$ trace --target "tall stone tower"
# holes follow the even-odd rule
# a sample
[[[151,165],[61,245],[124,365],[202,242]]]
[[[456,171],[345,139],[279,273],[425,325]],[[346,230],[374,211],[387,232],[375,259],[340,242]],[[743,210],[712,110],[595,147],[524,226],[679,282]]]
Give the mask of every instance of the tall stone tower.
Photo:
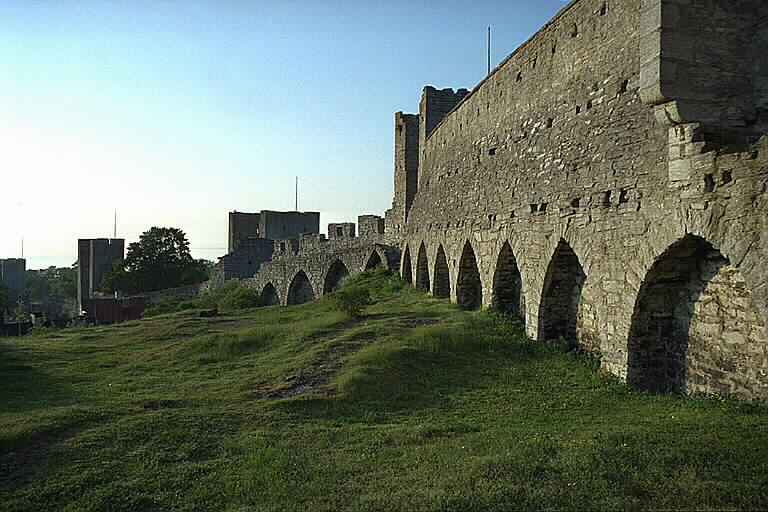
[[[82,312],[84,302],[94,297],[98,292],[100,284],[105,274],[112,269],[113,262],[124,258],[124,239],[111,239],[102,238],[98,239],[78,239],[78,308]]]

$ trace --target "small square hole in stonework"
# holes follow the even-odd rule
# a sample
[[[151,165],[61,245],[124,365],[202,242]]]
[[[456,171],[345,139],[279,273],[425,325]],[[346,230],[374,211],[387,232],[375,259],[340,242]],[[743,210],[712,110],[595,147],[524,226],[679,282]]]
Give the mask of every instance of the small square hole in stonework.
[[[601,7],[600,11],[599,12],[600,16],[604,16],[607,12],[607,5],[604,3]]]
[[[619,88],[619,94],[623,94],[627,92],[628,88],[628,84],[629,82],[628,80],[624,80],[621,84]]]
[[[574,208],[578,208],[580,205],[580,198],[576,198],[571,201],[571,206]]]
[[[578,36],[578,28],[576,24],[574,24],[572,30],[571,34],[571,38],[574,38]]]
[[[496,148],[491,148],[488,153],[489,153],[490,156],[494,156],[496,153]]]
[[[538,208],[536,204],[530,204],[530,209],[531,213],[536,213],[538,210]]]
[[[722,175],[722,184],[724,185],[730,183],[732,180],[732,175],[731,171],[724,171]]]
[[[586,105],[586,107],[588,110],[592,108],[593,105],[591,100],[589,100]]]
[[[509,218],[515,218],[515,212],[514,210],[510,212]]]
[[[712,174],[706,174],[704,178],[704,192],[706,193],[710,193],[714,191],[715,186],[715,182]]]
[[[576,107],[576,113],[577,115],[581,113],[581,107],[582,106],[578,105]]]
[[[547,128],[551,128],[553,125],[553,120],[552,118],[548,118],[546,124]]]
[[[621,204],[626,203],[629,201],[628,194],[627,190],[623,189],[620,190],[619,203]]]
[[[522,72],[518,72],[517,76],[516,77],[516,82],[521,82],[522,80]]]
[[[553,46],[551,50],[551,54],[554,55],[555,55],[557,51],[557,47],[555,46]]]
[[[548,203],[542,203],[539,207],[539,212],[545,213],[547,210]]]
[[[603,207],[607,207],[611,205],[611,191],[604,191],[602,205]]]

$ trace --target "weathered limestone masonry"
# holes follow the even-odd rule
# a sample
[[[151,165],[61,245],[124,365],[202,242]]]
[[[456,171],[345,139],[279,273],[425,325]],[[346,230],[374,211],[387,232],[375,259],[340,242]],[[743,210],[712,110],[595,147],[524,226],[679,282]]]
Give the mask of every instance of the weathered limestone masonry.
[[[307,234],[301,235],[297,241],[275,241],[276,248],[271,262],[263,263],[259,271],[253,278],[246,281],[248,286],[259,291],[266,304],[281,305],[300,304],[319,297],[335,289],[347,276],[380,266],[392,269],[396,269],[400,259],[400,253],[398,248],[379,243],[371,233],[366,232],[366,237],[360,238],[354,237],[354,229],[351,234],[348,226],[340,224],[338,226],[346,227],[347,236],[341,233],[328,240],[323,235]],[[369,222],[375,216],[365,216]],[[329,232],[333,232],[330,225]],[[286,242],[298,242],[294,244]]]
[[[419,115],[395,115],[395,198],[386,218],[386,235],[402,249],[401,271],[405,279],[469,308],[492,306],[522,315],[529,335],[540,340],[560,337],[599,355],[604,368],[640,389],[728,393],[747,398],[768,398],[768,143],[761,145],[768,123],[768,2],[757,0],[575,0],[501,64],[469,94],[424,89]],[[449,108],[432,108],[436,97]],[[314,293],[323,283],[311,282]]]

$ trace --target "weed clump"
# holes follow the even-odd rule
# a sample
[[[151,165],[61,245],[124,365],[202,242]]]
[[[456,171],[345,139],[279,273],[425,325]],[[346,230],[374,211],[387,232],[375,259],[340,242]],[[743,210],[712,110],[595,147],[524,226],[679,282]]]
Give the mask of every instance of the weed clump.
[[[343,288],[333,293],[330,297],[335,309],[345,313],[353,317],[357,317],[361,316],[364,309],[368,306],[372,304],[371,294],[368,288],[358,286],[356,287],[349,287]]]

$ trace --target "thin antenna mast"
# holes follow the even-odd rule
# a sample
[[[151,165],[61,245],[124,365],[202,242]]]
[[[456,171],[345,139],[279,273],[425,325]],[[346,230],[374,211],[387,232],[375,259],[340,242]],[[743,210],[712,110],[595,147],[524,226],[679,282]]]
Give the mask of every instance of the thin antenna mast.
[[[296,176],[295,181],[295,211],[298,211],[298,176]]]
[[[117,212],[115,208],[114,215],[113,236],[113,239],[117,239],[116,234],[117,216]]]
[[[487,74],[490,74],[491,68],[491,26],[488,26],[487,41]]]

